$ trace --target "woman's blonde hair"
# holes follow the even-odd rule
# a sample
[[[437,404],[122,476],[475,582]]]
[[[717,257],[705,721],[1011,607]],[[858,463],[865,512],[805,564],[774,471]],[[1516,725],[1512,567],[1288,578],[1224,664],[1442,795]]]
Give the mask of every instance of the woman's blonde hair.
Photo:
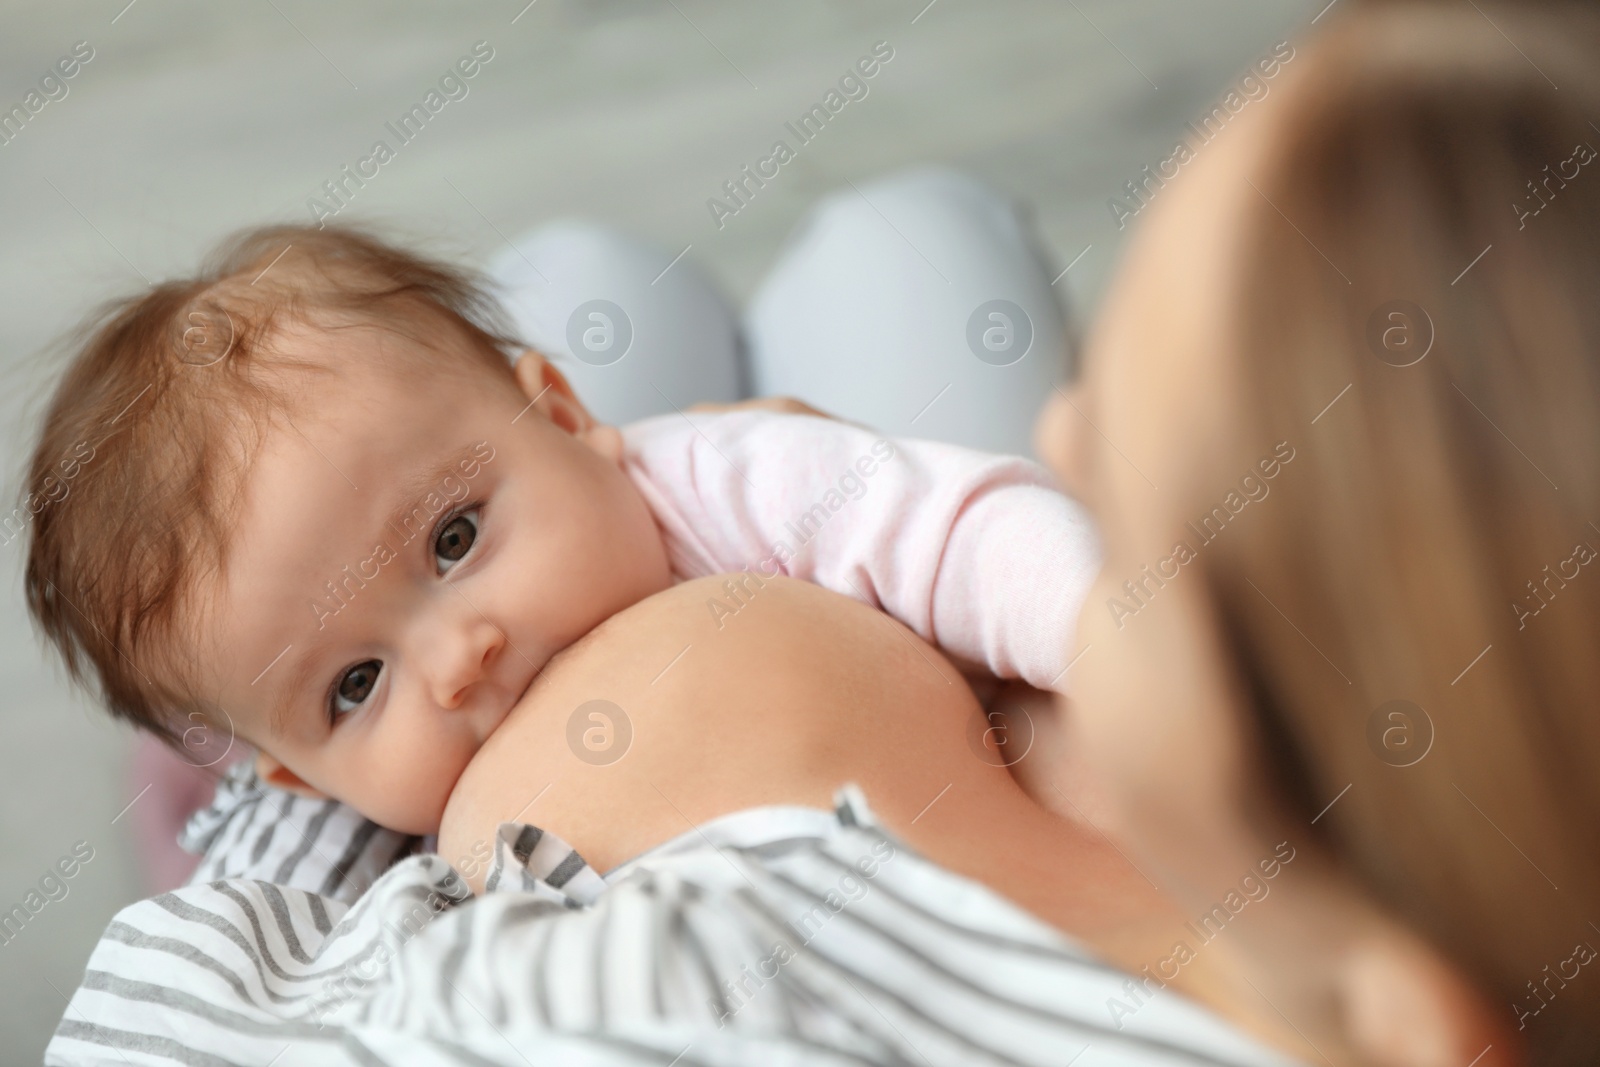
[[[1600,961],[1584,966],[1600,945],[1600,669],[1600,156],[1600,38],[1595,20],[1574,10],[1415,2],[1358,8],[1306,52],[1273,126],[1274,143],[1254,181],[1232,317],[1246,383],[1244,437],[1293,443],[1299,456],[1255,519],[1222,539],[1203,564],[1229,647],[1252,697],[1255,731],[1277,790],[1310,819],[1349,784],[1350,789],[1316,826],[1335,855],[1390,908],[1452,956],[1519,1025],[1539,1063],[1600,1059]]]

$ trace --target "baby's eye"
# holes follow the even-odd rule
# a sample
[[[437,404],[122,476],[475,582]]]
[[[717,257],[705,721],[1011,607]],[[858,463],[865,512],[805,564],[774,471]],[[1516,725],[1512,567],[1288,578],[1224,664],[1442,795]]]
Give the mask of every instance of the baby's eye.
[[[369,698],[381,674],[382,662],[378,660],[368,660],[348,668],[340,678],[331,697],[329,711],[331,720],[336,722],[341,715],[355,710]]]
[[[439,571],[442,575],[468,554],[475,541],[477,533],[478,513],[476,508],[454,517],[440,529],[436,537],[434,549]]]

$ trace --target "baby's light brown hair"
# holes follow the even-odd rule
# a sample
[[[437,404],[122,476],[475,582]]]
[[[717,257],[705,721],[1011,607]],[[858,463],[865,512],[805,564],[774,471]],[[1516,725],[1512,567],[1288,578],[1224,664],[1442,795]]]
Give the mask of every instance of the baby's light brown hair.
[[[290,401],[262,372],[286,367],[317,371],[273,342],[285,324],[377,327],[407,337],[440,356],[440,369],[500,374],[510,380],[508,354],[521,347],[483,279],[473,272],[412,253],[354,228],[275,226],[245,231],[223,242],[198,273],[101,306],[72,336],[73,355],[51,399],[30,461],[21,516],[32,515],[25,580],[28,607],[37,625],[59,651],[73,680],[94,689],[114,716],[148,730],[181,751],[181,725],[196,712],[205,723],[220,721],[196,686],[185,625],[194,620],[198,592],[207,578],[221,574],[245,476],[264,429]]]

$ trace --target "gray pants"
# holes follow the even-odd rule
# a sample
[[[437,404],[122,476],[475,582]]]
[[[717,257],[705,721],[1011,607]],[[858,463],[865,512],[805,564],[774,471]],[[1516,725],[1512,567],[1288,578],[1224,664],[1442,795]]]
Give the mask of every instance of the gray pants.
[[[822,199],[797,228],[741,319],[687,256],[674,264],[672,255],[588,222],[554,222],[526,234],[491,267],[504,301],[524,335],[566,373],[580,397],[604,422],[623,423],[703,401],[730,401],[753,395],[787,395],[894,436],[933,438],[991,451],[1030,454],[1033,417],[1069,366],[1068,335],[1049,271],[1017,209],[991,188],[952,170],[917,168]]]

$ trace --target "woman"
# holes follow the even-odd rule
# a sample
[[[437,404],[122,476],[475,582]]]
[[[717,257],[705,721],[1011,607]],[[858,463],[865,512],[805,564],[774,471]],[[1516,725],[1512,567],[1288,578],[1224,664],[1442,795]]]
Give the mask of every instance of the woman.
[[[1600,586],[1579,568],[1595,558],[1600,510],[1600,184],[1592,170],[1600,94],[1593,19],[1418,3],[1360,12],[1290,64],[1276,94],[1159,196],[1096,329],[1081,398],[1058,401],[1042,419],[1037,439],[1102,522],[1108,560],[1080,624],[1080,643],[1092,646],[1072,676],[1071,738],[1110,793],[1115,828],[1180,900],[1205,900],[1281,836],[1316,841],[1233,944],[1255,995],[1231,1007],[1236,1018],[1286,1022],[1322,1054],[1388,1063],[1495,1063],[1520,1038],[1535,1063],[1593,1062],[1600,1050],[1600,980],[1581,971],[1599,945],[1600,721],[1591,713],[1600,683]]]
[[[1600,351],[1600,182],[1587,172],[1600,100],[1593,50],[1562,20],[1410,3],[1351,17],[1288,67],[1273,99],[1248,111],[1159,195],[1093,338],[1083,389],[1055,404],[1040,424],[1039,444],[1104,524],[1108,561],[1081,624],[1067,730],[1072,761],[1103,784],[1115,834],[1190,914],[1203,914],[1288,841],[1300,857],[1279,870],[1271,899],[1229,925],[1229,937],[1189,952],[1211,975],[1180,977],[1234,1020],[1307,1059],[1404,1064],[1514,1063],[1524,1041],[1536,1063],[1587,1062],[1600,1047],[1600,981],[1581,971],[1600,942],[1600,870],[1591,849],[1600,803],[1590,770],[1600,762],[1600,728],[1584,706],[1600,685],[1600,587],[1580,571],[1600,546],[1596,353]],[[1073,925],[1026,879],[992,872],[984,879],[1037,913]],[[1150,963],[1149,942],[1100,940],[1106,954],[1135,974]],[[719,666],[708,656],[684,682],[704,695]],[[964,853],[912,837],[911,843],[959,870]],[[1055,905],[1083,887],[1058,881]]]

